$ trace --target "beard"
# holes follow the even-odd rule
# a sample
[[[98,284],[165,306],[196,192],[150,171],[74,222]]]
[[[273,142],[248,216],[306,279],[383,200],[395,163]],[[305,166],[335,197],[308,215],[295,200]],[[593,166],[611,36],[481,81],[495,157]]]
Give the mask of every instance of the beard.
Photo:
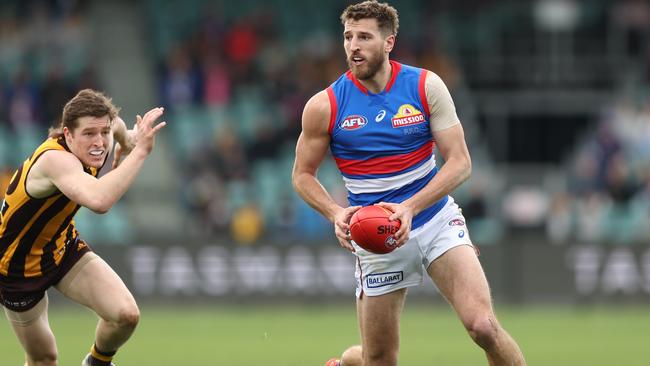
[[[373,78],[377,73],[380,69],[384,61],[380,54],[376,53],[372,53],[365,58],[365,63],[359,66],[355,65],[352,59],[355,55],[351,55],[347,60],[348,65],[353,75],[359,80],[367,80]]]

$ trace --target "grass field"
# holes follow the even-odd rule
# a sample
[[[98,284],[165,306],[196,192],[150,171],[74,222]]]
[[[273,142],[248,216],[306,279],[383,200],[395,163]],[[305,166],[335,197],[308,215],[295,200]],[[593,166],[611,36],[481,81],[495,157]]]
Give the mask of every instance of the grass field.
[[[355,315],[351,306],[316,307],[280,306],[259,307],[251,306],[234,307],[216,306],[142,306],[141,322],[133,338],[119,353],[116,362],[119,366],[183,366],[206,365],[251,366],[322,366],[325,360],[338,354],[348,345],[358,342]],[[501,322],[519,342],[525,353],[529,365],[554,366],[646,366],[650,365],[650,308],[634,307],[583,308],[549,307],[543,308],[499,308]],[[400,366],[473,366],[486,364],[482,352],[473,344],[449,309],[443,306],[427,307],[419,305],[407,306],[403,316]],[[58,341],[61,366],[77,365],[92,343],[95,316],[84,308],[72,306],[51,309],[50,320]],[[23,354],[5,319],[0,324],[0,366],[22,365]]]

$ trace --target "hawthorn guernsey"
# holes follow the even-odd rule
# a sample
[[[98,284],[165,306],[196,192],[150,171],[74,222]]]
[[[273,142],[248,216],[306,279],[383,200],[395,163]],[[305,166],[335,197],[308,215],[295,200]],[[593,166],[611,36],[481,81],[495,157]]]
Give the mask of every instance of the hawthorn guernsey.
[[[332,84],[327,90],[330,101],[331,115],[329,130],[331,137],[330,148],[345,183],[351,205],[368,206],[382,201],[399,203],[410,197],[424,187],[437,172],[433,150],[434,144],[429,122],[429,109],[424,88],[426,74],[425,70],[391,61],[392,75],[385,89],[377,94],[370,93],[349,71]],[[446,196],[413,218],[412,229],[420,227],[437,213],[448,200]]]

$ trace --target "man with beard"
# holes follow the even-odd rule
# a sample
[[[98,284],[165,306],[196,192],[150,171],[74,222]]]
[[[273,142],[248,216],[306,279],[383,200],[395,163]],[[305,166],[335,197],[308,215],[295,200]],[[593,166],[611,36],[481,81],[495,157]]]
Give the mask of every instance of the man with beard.
[[[127,130],[110,99],[98,92],[87,89],[81,91],[64,106],[60,126],[51,129],[48,137],[17,170],[7,188],[0,212],[0,301],[16,335],[26,354],[26,366],[44,366],[57,365],[57,347],[48,319],[48,298],[46,292],[52,286],[65,296],[93,310],[100,317],[96,330],[94,343],[89,353],[82,362],[82,366],[109,366],[118,348],[128,340],[139,321],[139,310],[133,297],[120,278],[105,261],[92,252],[76,230],[73,218],[81,205],[98,213],[106,213],[130,187],[153,148],[155,135],[166,123],[153,124],[163,113],[163,108],[153,108],[142,117],[138,116],[135,130]],[[114,169],[101,177],[97,174],[105,163],[112,148],[114,136],[119,143],[113,164]],[[131,153],[120,163],[121,153]]]
[[[420,284],[425,271],[456,312],[471,337],[485,352],[489,365],[525,365],[525,360],[517,344],[498,322],[493,310],[489,287],[460,210],[449,194],[471,175],[471,163],[462,128],[449,92],[440,78],[432,72],[388,60],[394,46],[398,27],[397,11],[387,4],[374,1],[366,1],[347,7],[341,15],[345,49],[349,70],[330,86],[310,99],[304,108],[301,134],[297,143],[293,175],[293,186],[303,199],[333,223],[335,234],[341,246],[353,252],[357,258],[357,311],[362,345],[349,347],[340,359],[329,360],[327,366],[396,365],[398,359],[400,315],[404,304],[407,287]],[[392,211],[391,220],[401,220],[401,227],[395,235],[398,248],[389,254],[374,254],[363,249],[349,238],[349,220],[361,206],[377,204]],[[337,204],[319,182],[316,173],[329,147],[347,187],[350,206],[345,208]],[[434,141],[445,162],[438,170],[433,155]]]

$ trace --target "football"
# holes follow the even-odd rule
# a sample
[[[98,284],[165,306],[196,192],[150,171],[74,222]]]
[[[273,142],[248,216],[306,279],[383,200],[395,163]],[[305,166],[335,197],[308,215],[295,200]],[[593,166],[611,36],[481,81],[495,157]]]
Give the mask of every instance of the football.
[[[377,205],[363,207],[355,212],[352,217],[350,223],[350,234],[353,241],[362,248],[376,254],[383,254],[391,252],[396,248],[396,241],[393,236],[400,227],[400,220],[389,221],[389,216],[393,213],[389,210]]]

